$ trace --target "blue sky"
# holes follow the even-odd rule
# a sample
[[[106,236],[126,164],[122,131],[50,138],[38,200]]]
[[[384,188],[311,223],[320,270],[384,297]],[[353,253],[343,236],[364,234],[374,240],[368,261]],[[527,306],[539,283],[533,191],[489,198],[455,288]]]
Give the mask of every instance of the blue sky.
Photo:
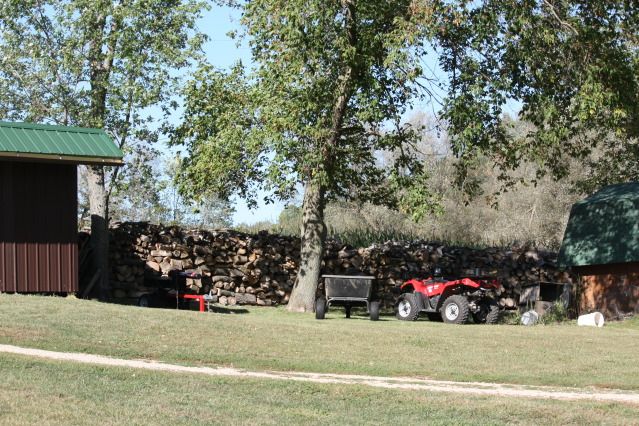
[[[241,60],[247,65],[251,60],[249,47],[245,44],[240,47],[236,46],[236,40],[231,39],[226,35],[230,31],[239,30],[239,19],[240,15],[238,11],[231,8],[214,6],[211,10],[207,11],[199,23],[199,30],[208,35],[210,39],[205,46],[205,50],[208,60],[215,66],[222,68],[226,68]]]

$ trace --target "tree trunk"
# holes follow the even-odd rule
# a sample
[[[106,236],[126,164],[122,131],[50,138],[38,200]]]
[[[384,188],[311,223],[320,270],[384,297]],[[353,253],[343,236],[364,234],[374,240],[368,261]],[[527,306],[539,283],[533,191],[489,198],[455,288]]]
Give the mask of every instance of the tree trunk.
[[[302,215],[300,265],[296,281],[288,305],[288,310],[296,312],[312,312],[314,308],[314,303],[322,265],[326,228],[324,221],[324,188],[319,184],[310,181],[306,183]],[[332,178],[331,173],[334,161],[334,149],[338,145],[342,130],[342,126],[352,91],[352,80],[358,58],[356,54],[345,68],[340,78],[339,91],[332,112],[332,120],[330,136],[325,142],[321,148],[323,158],[324,168],[328,173],[328,177]],[[357,35],[355,25],[355,0],[342,0],[346,21],[346,28],[349,44],[356,48],[357,42]]]
[[[108,223],[108,198],[104,180],[105,175],[103,166],[87,166],[88,193],[89,197],[89,210],[91,217],[91,242],[93,262],[94,267],[99,273],[97,284],[100,300],[105,301],[109,299],[110,295],[108,257],[109,244]]]
[[[287,307],[288,311],[301,312],[312,312],[314,308],[315,297],[320,276],[326,235],[326,227],[324,221],[324,191],[319,183],[306,182],[302,214],[300,264],[295,284]]]

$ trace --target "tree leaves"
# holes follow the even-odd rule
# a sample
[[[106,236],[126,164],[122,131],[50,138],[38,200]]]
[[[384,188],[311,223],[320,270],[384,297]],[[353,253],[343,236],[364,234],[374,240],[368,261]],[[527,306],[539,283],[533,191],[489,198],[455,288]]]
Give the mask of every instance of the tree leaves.
[[[565,175],[566,157],[588,158],[594,149],[607,149],[611,136],[628,148],[626,154],[635,152],[631,141],[639,136],[639,57],[637,51],[637,35],[639,31],[639,11],[630,2],[612,0],[596,2],[574,1],[534,1],[493,0],[469,4],[465,1],[451,2],[442,17],[438,41],[444,48],[440,63],[452,80],[444,110],[456,154],[462,158],[462,170],[469,157],[488,154],[503,171],[517,167],[522,157],[534,161],[558,178]],[[534,124],[533,129],[518,140],[509,137],[504,129],[503,114],[507,103],[521,105],[520,118]],[[598,183],[612,183],[625,178],[618,176]],[[599,168],[598,163],[591,163],[596,173]]]
[[[433,203],[423,184],[424,171],[415,167],[407,149],[393,170],[378,167],[379,152],[400,150],[414,142],[417,135],[407,127],[399,124],[412,101],[420,94],[415,83],[422,75],[420,64],[426,38],[431,30],[423,20],[433,12],[429,2],[401,1],[342,1],[262,0],[244,3],[242,22],[256,67],[247,71],[240,65],[227,74],[206,66],[198,72],[185,91],[187,103],[182,125],[175,130],[174,143],[188,146],[189,158],[186,163],[183,191],[197,193],[206,189],[221,191],[227,196],[237,193],[253,201],[258,189],[265,190],[280,199],[290,199],[300,185],[313,181],[321,185],[328,199],[354,199],[413,209],[421,202],[430,209]],[[411,185],[421,188],[410,196],[401,192]]]
[[[199,0],[62,0],[28,1],[0,0],[0,118],[7,119],[103,128],[124,148],[147,149],[143,143],[156,141],[159,131],[154,119],[150,118],[148,109],[157,106],[169,108],[180,79],[176,71],[200,59],[203,36],[195,28],[196,21],[207,4]]]

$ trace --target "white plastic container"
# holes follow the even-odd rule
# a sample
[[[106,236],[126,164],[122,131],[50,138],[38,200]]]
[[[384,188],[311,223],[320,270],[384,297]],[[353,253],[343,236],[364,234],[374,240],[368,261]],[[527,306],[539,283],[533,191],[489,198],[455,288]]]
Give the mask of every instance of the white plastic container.
[[[521,318],[521,324],[527,326],[531,326],[537,323],[537,322],[539,318],[539,314],[533,310],[531,310],[524,313]]]
[[[579,316],[577,322],[577,326],[584,326],[603,327],[605,321],[603,315],[599,312],[594,312],[589,314]]]

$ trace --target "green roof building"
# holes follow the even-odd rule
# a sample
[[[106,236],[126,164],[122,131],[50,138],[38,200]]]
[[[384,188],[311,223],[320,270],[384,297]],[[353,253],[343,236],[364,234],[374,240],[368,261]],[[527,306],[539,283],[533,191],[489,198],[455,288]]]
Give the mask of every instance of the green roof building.
[[[639,183],[631,182],[604,187],[593,195],[573,205],[558,258],[559,265],[570,269],[581,276],[581,298],[580,306],[582,311],[598,310],[610,317],[620,316],[639,307]]]
[[[639,183],[625,183],[605,187],[593,195],[573,205],[559,255],[559,265],[566,267],[634,262],[639,261]]]
[[[71,293],[79,291],[78,272],[77,188],[77,164],[106,165],[121,165],[123,154],[103,130],[24,123],[0,122],[0,292],[35,293]]]
[[[83,164],[122,165],[123,153],[103,130],[96,129],[24,123],[0,122],[0,159],[14,160],[49,161]]]

